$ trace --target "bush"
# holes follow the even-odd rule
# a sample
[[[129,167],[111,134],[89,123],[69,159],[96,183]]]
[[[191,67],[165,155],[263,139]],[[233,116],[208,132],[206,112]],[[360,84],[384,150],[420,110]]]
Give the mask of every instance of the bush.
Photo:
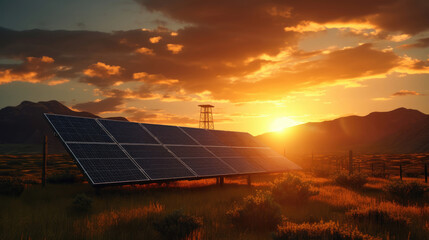
[[[76,175],[69,172],[63,172],[61,173],[56,173],[49,176],[48,176],[47,180],[49,183],[56,184],[61,184],[74,183],[79,182],[79,178]]]
[[[290,203],[293,204],[301,204],[306,202],[310,197],[318,194],[318,192],[311,190],[311,186],[308,182],[303,182],[298,176],[287,174],[280,178],[275,180],[274,184],[271,189],[274,200],[282,204]]]
[[[227,216],[236,227],[259,231],[274,230],[281,220],[281,211],[280,206],[273,201],[270,196],[261,192],[257,192],[256,195],[250,195],[245,198],[242,206],[236,206],[227,212]]]
[[[316,167],[312,168],[312,173],[313,171],[314,176],[323,178],[327,178],[331,176],[331,172],[329,168],[323,167],[317,166],[319,167]]]
[[[367,208],[353,210],[347,213],[347,215],[352,217],[352,219],[358,222],[360,226],[368,225],[366,230],[372,229],[374,233],[382,231],[389,233],[389,237],[393,239],[399,239],[406,238],[409,232],[408,227],[410,219],[400,215],[388,212],[388,211],[375,207],[365,207]],[[399,233],[404,233],[403,236],[395,236]]]
[[[272,238],[275,240],[305,240],[309,239],[316,240],[326,240],[330,239],[339,240],[362,240],[366,239],[369,240],[377,238],[361,233],[357,229],[347,225],[342,226],[337,223],[331,221],[329,222],[324,222],[322,221],[318,223],[306,223],[298,224],[290,222],[285,222],[279,226],[276,232],[274,233]]]
[[[91,210],[93,201],[92,198],[88,197],[87,195],[83,193],[84,194],[79,194],[74,197],[72,204],[72,210],[73,210],[77,212],[87,212]]]
[[[189,236],[194,231],[202,226],[201,220],[195,217],[184,214],[180,209],[166,215],[159,220],[153,223],[154,228],[166,239],[183,239]]]
[[[406,203],[410,201],[415,201],[423,199],[425,192],[427,191],[425,185],[422,184],[418,182],[412,181],[414,182],[407,182],[396,180],[397,181],[392,181],[385,185],[384,190],[389,195],[396,200],[403,203]]]
[[[0,193],[1,195],[5,195],[20,196],[24,190],[25,189],[25,185],[20,179],[14,178],[1,178],[0,181]]]
[[[365,175],[358,173],[353,174],[349,175],[348,173],[344,172],[342,172],[335,176],[334,181],[339,185],[348,188],[357,189],[361,189],[368,181],[367,177]]]

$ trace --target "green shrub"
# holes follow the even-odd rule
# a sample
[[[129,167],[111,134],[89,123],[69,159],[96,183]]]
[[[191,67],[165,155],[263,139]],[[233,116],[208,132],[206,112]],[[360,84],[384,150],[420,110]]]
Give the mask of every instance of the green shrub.
[[[0,178],[0,193],[1,195],[5,195],[20,196],[24,190],[25,189],[25,185],[20,179],[14,178]]]
[[[349,174],[345,172],[341,172],[334,177],[334,181],[339,185],[348,188],[357,189],[361,189],[368,181],[367,177],[365,175],[358,173],[353,174],[349,175]]]
[[[78,176],[74,174],[67,171],[65,172],[57,173],[51,174],[53,175],[48,176],[47,180],[49,183],[56,184],[68,184],[79,182],[79,180]]]
[[[232,209],[227,212],[227,216],[235,226],[246,229],[259,231],[270,230],[274,230],[281,220],[281,213],[280,206],[273,201],[270,196],[261,192],[259,192],[254,195],[250,195],[245,198],[243,204],[240,206],[236,206]]]
[[[310,197],[318,194],[318,192],[311,190],[311,185],[308,183],[303,181],[297,176],[289,174],[285,174],[280,178],[275,180],[271,190],[274,200],[282,204],[301,204],[306,202]]]
[[[393,199],[403,203],[406,203],[410,201],[417,201],[423,199],[425,192],[427,191],[426,186],[418,182],[412,181],[414,182],[407,182],[396,180],[395,181],[391,181],[387,184],[385,185],[384,190],[386,193],[390,195]]]
[[[72,203],[72,210],[82,213],[83,212],[87,212],[91,210],[93,201],[92,198],[88,197],[86,194],[82,193],[75,196]]]
[[[166,215],[162,218],[154,221],[153,225],[155,229],[161,234],[164,239],[183,239],[189,236],[194,231],[202,226],[201,220],[197,217],[191,216],[184,214],[180,209]]]
[[[277,231],[273,234],[272,238],[275,240],[309,240],[307,239],[316,240],[366,240],[379,239],[362,233],[355,228],[347,225],[339,225],[339,223],[331,222],[324,222],[322,221],[318,223],[306,223],[298,224],[290,222],[285,222],[278,227]]]

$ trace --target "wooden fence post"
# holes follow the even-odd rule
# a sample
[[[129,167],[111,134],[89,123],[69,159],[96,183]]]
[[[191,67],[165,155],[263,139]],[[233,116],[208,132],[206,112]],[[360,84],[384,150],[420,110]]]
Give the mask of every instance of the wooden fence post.
[[[349,175],[353,174],[353,154],[352,150],[349,150]]]
[[[46,135],[43,138],[43,155],[42,172],[42,186],[44,187],[46,184],[46,174],[47,164],[48,146],[48,139]]]
[[[425,177],[425,183],[428,183],[428,173],[427,168],[427,164],[426,162],[424,167]]]
[[[400,179],[402,182],[402,164],[400,161]]]

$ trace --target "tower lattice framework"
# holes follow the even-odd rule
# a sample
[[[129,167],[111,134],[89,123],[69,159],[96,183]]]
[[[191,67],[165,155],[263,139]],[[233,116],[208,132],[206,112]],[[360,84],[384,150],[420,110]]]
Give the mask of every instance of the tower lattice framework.
[[[199,128],[208,129],[214,129],[213,115],[212,110],[215,107],[211,105],[199,105],[200,109],[200,113]]]

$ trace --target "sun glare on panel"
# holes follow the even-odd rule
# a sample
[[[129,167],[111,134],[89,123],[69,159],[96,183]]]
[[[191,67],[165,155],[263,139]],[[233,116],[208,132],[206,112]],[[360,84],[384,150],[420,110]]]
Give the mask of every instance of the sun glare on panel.
[[[297,121],[292,119],[288,117],[280,117],[273,120],[270,127],[270,131],[275,132],[280,132],[287,128],[301,124],[302,122]]]

